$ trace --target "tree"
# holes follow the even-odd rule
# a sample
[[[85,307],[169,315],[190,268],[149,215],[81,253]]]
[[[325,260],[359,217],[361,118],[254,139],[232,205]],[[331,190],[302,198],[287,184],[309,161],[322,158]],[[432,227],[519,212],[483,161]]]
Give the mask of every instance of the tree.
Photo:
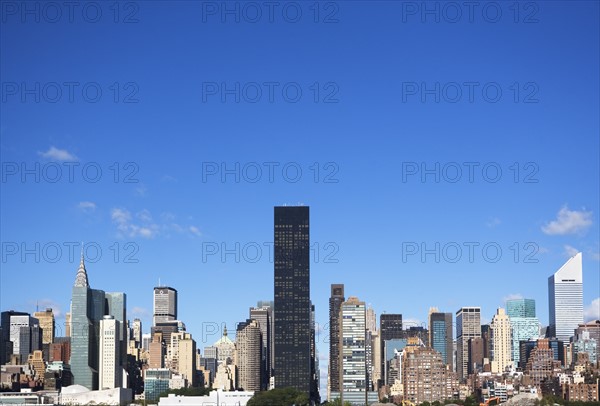
[[[258,392],[248,401],[247,406],[310,406],[310,401],[308,395],[293,388],[277,388],[267,391]]]
[[[352,406],[351,402],[347,401],[343,402],[343,405],[340,398],[337,398],[332,401],[327,402],[322,405],[325,406]]]

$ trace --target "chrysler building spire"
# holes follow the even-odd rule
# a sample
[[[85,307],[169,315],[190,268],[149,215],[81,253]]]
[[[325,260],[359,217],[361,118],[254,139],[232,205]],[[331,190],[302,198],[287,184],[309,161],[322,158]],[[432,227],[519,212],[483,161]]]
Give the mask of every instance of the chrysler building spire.
[[[82,242],[81,257],[80,264],[78,269],[74,286],[77,287],[84,287],[89,288],[89,284],[87,274],[85,267],[84,258],[83,248],[83,244]]]

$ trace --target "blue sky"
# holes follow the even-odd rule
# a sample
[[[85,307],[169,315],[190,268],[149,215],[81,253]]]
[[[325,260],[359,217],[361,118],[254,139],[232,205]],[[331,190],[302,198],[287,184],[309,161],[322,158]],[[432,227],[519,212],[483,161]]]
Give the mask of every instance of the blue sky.
[[[111,9],[107,3],[81,3],[71,14],[31,1],[33,14],[23,14],[21,3],[3,2],[0,45],[2,93],[0,135],[2,167],[0,309],[35,311],[35,305],[55,307],[64,320],[78,263],[79,248],[70,244],[84,240],[91,258],[99,246],[103,254],[86,268],[93,288],[127,292],[129,317],[140,317],[149,331],[152,307],[152,287],[161,281],[180,290],[180,316],[203,348],[219,337],[202,335],[206,323],[226,323],[230,328],[247,317],[249,306],[273,296],[273,267],[267,252],[273,237],[273,205],[304,203],[311,206],[311,239],[318,254],[311,267],[311,293],[320,326],[326,330],[329,284],[345,283],[346,293],[371,303],[377,313],[398,312],[417,323],[425,322],[430,305],[453,313],[461,306],[480,306],[487,321],[508,296],[536,298],[538,317],[547,324],[547,279],[576,249],[583,252],[585,306],[588,317],[598,317],[600,302],[599,222],[599,2],[480,3],[471,13],[434,2],[427,4],[440,15],[423,13],[420,2],[361,2],[283,3],[271,12],[262,2],[260,18],[246,3],[226,3],[241,15],[225,14],[220,2],[130,2]],[[326,331],[320,335],[321,369],[326,372]],[[419,255],[423,248],[433,250],[438,242],[440,257]],[[220,255],[223,248],[236,251],[240,254]],[[23,247],[39,254],[22,255]],[[476,247],[470,262],[468,245]],[[492,263],[498,246],[503,253]]]

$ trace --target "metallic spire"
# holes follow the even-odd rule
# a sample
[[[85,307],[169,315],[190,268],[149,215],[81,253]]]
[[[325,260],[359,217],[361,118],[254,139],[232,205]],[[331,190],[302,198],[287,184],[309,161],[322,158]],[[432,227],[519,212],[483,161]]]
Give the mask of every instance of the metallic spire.
[[[79,268],[77,272],[76,278],[74,286],[77,287],[84,287],[89,288],[89,284],[87,274],[85,267],[84,258],[83,248],[83,244],[82,242],[81,254],[81,258]]]

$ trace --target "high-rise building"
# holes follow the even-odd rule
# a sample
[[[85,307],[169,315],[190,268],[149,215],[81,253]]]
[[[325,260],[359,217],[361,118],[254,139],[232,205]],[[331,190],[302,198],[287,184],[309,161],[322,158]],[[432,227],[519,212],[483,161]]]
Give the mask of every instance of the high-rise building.
[[[273,328],[273,307],[268,305],[262,305],[264,306],[251,307],[249,313],[250,319],[256,320],[258,323],[261,331],[262,347],[262,379],[261,386],[262,390],[267,390],[269,385],[269,381],[272,374],[272,352],[273,346],[272,342]]]
[[[367,392],[368,387],[368,372],[366,368],[366,318],[365,303],[354,297],[350,297],[347,301],[343,302],[341,306],[339,322],[340,324],[339,353],[338,358],[340,379],[339,377],[340,392],[331,392],[331,398],[340,398],[342,403],[348,401],[353,404],[364,404],[366,400],[370,403],[377,400],[377,392]]]
[[[183,333],[183,337],[179,340],[178,347],[178,371],[187,381],[189,386],[193,387],[197,386],[197,380],[196,347],[196,343],[191,334],[187,333]]]
[[[512,357],[514,366],[518,366],[520,361],[520,341],[525,341],[533,339],[537,339],[540,335],[540,323],[536,316],[535,299],[515,299],[507,300],[506,304],[507,308],[507,314],[510,319],[512,334]]]
[[[120,339],[124,334],[126,315],[126,295],[122,293],[106,293],[101,290],[91,289],[89,284],[83,256],[82,254],[81,260],[72,291],[71,312],[71,354],[70,361],[73,383],[84,386],[91,390],[98,390],[99,376],[98,377],[100,352],[100,321],[107,315],[111,315],[122,324],[120,328]],[[126,343],[121,339],[119,343],[120,349],[121,368],[126,367]]]
[[[550,347],[547,339],[540,339],[532,350],[528,358],[524,373],[529,378],[531,386],[540,386],[541,383],[552,376],[555,368],[560,368],[560,362],[555,360],[553,356],[553,351]]]
[[[122,386],[122,373],[123,369],[121,363],[121,323],[112,316],[107,315],[99,322],[100,331],[99,360],[99,389],[113,389]]]
[[[166,346],[164,341],[162,332],[156,332],[152,334],[152,339],[149,345],[149,359],[148,363],[150,369],[163,369],[165,364],[164,360],[166,352]]]
[[[311,375],[310,266],[309,211],[308,206],[284,206],[274,208],[274,287],[275,371],[275,388],[291,387],[310,396],[311,389]]]
[[[380,364],[380,373],[383,377],[387,376],[386,369],[386,360],[385,343],[386,341],[404,338],[404,333],[402,327],[402,314],[384,314],[386,313],[380,315],[380,329],[379,334],[381,359]],[[379,386],[383,385],[384,381],[379,381]]]
[[[135,347],[137,348],[141,348],[142,346],[142,324],[141,319],[137,318],[133,320],[132,327],[132,340],[135,341]]]
[[[177,290],[171,287],[165,286],[158,286],[154,288],[153,315],[153,326],[157,326],[158,323],[160,323],[177,320]]]
[[[506,301],[506,313],[510,318],[517,317],[525,318],[530,317],[536,317],[536,313],[535,300],[533,299],[520,298],[518,299],[510,299]]]
[[[593,320],[583,324],[579,324],[575,333],[576,336],[580,336],[584,331],[588,331],[590,339],[595,339],[600,347],[600,320]]]
[[[451,371],[453,370],[453,342],[452,319],[452,313],[442,313],[436,308],[431,308],[429,312],[429,346],[437,351],[441,354],[444,364],[448,366]]]
[[[467,378],[469,369],[468,345],[469,339],[479,337],[481,337],[480,307],[463,307],[456,312],[457,355],[457,373],[460,380],[463,380]]]
[[[261,378],[262,372],[262,334],[258,321],[249,319],[244,322],[238,324],[236,334],[236,341],[235,362],[238,372],[238,389],[246,391],[260,391],[263,383]]]
[[[498,308],[497,311],[492,320],[491,326],[491,372],[496,373],[503,373],[506,367],[512,366],[512,345],[511,326],[509,317],[503,308]]]
[[[55,320],[53,310],[49,308],[42,312],[35,312],[33,316],[39,320],[39,326],[43,329],[42,338],[42,344],[49,344],[53,343],[55,335]]]
[[[20,363],[26,363],[29,355],[34,351],[42,349],[42,331],[39,325],[38,319],[27,314],[25,315],[11,315],[10,317],[9,332],[10,330],[9,338],[12,344],[12,354],[17,355]]]
[[[564,342],[568,342],[570,338],[574,335],[574,331],[583,320],[583,305],[582,260],[582,253],[580,252],[568,260],[561,268],[548,279],[549,315],[550,324],[548,334]]]
[[[0,365],[3,365],[9,361],[11,356],[13,353],[13,344],[11,340],[11,316],[29,316],[29,314],[24,312],[19,312],[11,310],[0,313]]]
[[[224,326],[223,331],[223,336],[212,345],[216,348],[217,360],[217,364],[229,364],[234,362],[235,352],[235,345],[233,341],[228,337],[228,332],[226,326]]]
[[[345,301],[343,284],[331,284],[331,295],[329,299],[329,368],[328,375],[329,379],[328,394],[328,398],[331,402],[333,400],[330,395],[333,392],[339,393],[340,391],[339,351],[340,339],[340,312],[342,303]]]
[[[416,404],[427,402],[431,403],[436,401],[441,402],[454,397],[454,394],[458,392],[459,385],[455,373],[447,369],[441,354],[435,349],[417,346],[410,346],[405,349],[402,354],[402,382],[404,399]]]
[[[467,373],[470,374],[477,372],[482,372],[484,365],[484,339],[481,337],[475,337],[468,340],[468,368]]]

